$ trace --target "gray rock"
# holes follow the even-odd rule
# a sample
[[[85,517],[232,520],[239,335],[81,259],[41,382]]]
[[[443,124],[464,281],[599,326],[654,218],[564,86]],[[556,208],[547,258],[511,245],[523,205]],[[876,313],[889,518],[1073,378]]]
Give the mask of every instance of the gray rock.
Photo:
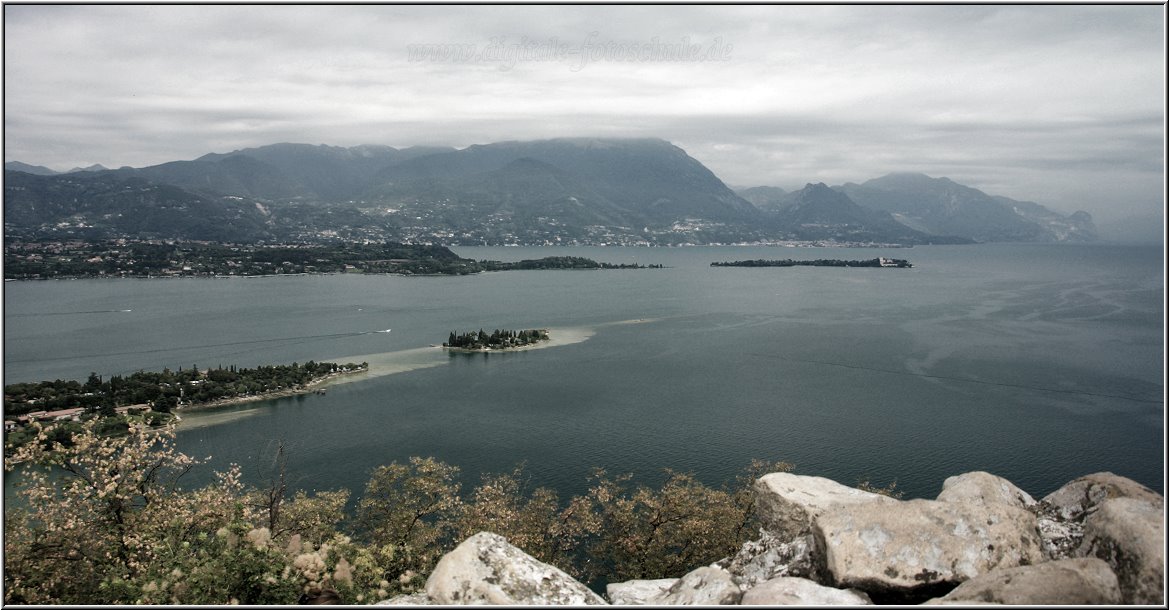
[[[1073,519],[1066,518],[1063,512],[1049,505],[1045,502],[1041,502],[1029,508],[1036,514],[1037,524],[1045,554],[1051,561],[1075,557],[1075,552],[1081,544],[1083,536],[1083,528],[1082,513],[1079,518]]]
[[[586,587],[557,568],[538,561],[510,544],[501,536],[486,532],[481,532],[469,538],[441,558],[426,582],[426,593],[433,602],[439,604],[569,605],[606,604],[604,600]]]
[[[950,477],[945,480],[942,492],[937,496],[937,500],[949,502],[996,503],[1025,508],[1036,504],[1036,500],[1008,480],[986,472],[976,471]]]
[[[758,584],[780,576],[802,577],[817,580],[821,579],[820,563],[816,560],[814,549],[814,539],[809,533],[786,542],[765,530],[761,530],[759,540],[745,542],[738,552],[726,562],[724,566],[743,591]]]
[[[1165,605],[1164,576],[1164,547],[1165,543],[1163,503],[1154,504],[1131,496],[1106,500],[1097,506],[1097,510],[1085,519],[1083,543],[1077,553],[1082,556],[1096,557],[1105,561],[1117,575],[1124,603]]]
[[[1163,498],[1151,490],[1129,479],[1107,472],[1088,475],[1075,479],[1049,495],[1031,509],[1036,513],[1040,532],[1046,554],[1053,560],[1075,557],[1083,539],[1083,522],[1086,516],[1096,511],[1099,505],[1110,498],[1133,498],[1147,501],[1158,507],[1163,506]]]
[[[1146,501],[1158,507],[1163,506],[1163,497],[1150,489],[1130,479],[1107,472],[1101,472],[1088,475],[1075,479],[1043,498],[1043,502],[1056,511],[1066,520],[1078,519],[1088,513],[1093,512],[1098,505],[1111,498],[1133,498]]]
[[[891,503],[872,503],[838,507],[817,516],[813,530],[819,544],[825,549],[825,562],[831,584],[844,588],[857,588],[870,593],[878,603],[884,603],[874,595],[925,596],[997,568],[1033,564],[1044,560],[1034,515],[1026,510],[1000,504],[976,505],[923,500]]]
[[[873,603],[867,595],[861,591],[838,589],[821,585],[811,580],[795,577],[779,577],[760,584],[744,593],[740,605],[867,605]]]
[[[739,603],[742,593],[728,572],[716,567],[706,566],[695,570],[685,575],[663,593],[646,601],[650,605],[733,605]]]
[[[661,595],[680,579],[674,578],[668,579],[642,580],[633,580],[620,583],[609,583],[606,588],[606,595],[612,605],[646,605],[650,599]]]
[[[758,478],[753,487],[757,515],[763,527],[785,539],[795,538],[808,532],[815,517],[829,508],[842,505],[852,505],[874,503],[894,503],[898,501],[888,497],[842,485],[827,478],[780,473],[772,473]]]
[[[947,602],[977,602],[1016,605],[1070,605],[1117,604],[1121,602],[1121,594],[1116,576],[1106,562],[1093,558],[1080,558],[1041,563],[1036,565],[999,569],[976,577],[963,583],[940,600]]]
[[[423,592],[415,592],[417,593],[400,595],[384,600],[378,601],[373,605],[408,605],[412,606],[419,605],[433,605],[428,596]]]

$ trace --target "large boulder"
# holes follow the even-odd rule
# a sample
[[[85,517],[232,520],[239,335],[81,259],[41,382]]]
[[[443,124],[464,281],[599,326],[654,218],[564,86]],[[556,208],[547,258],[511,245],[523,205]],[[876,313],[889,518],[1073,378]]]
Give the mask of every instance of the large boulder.
[[[1096,557],[1107,562],[1118,577],[1124,603],[1164,605],[1165,601],[1164,578],[1164,548],[1165,542],[1163,505],[1131,497],[1104,500],[1085,520],[1083,542],[1077,554],[1084,556]]]
[[[682,577],[661,594],[647,600],[647,605],[733,605],[739,603],[742,593],[727,571],[717,567],[707,566],[695,570]]]
[[[876,503],[889,504],[898,502],[889,497],[846,486],[823,477],[796,475],[789,473],[771,473],[759,478],[753,485],[756,513],[762,526],[782,538],[791,539],[809,532],[815,517],[831,507]]]
[[[508,543],[504,537],[486,532],[481,532],[469,538],[441,558],[426,582],[426,594],[436,604],[570,605],[605,604],[604,600],[585,586],[557,568],[540,562]]]
[[[618,583],[609,583],[606,587],[606,595],[612,605],[643,605],[648,604],[650,599],[660,596],[680,579],[674,578],[666,579],[634,580]]]
[[[959,583],[997,568],[1033,564],[1044,560],[1034,515],[1026,510],[999,504],[980,505],[921,500],[890,503],[870,503],[839,506],[818,516],[812,530],[822,548],[830,583],[841,588],[856,588],[866,591],[878,603],[893,601],[904,603],[919,601],[942,595]]]
[[[942,491],[937,497],[937,501],[978,503],[983,504],[991,503],[1004,504],[1021,508],[1027,508],[1037,503],[1033,498],[1008,480],[986,472],[976,471],[950,477],[944,481]]]
[[[1065,519],[1077,519],[1092,511],[1106,500],[1114,498],[1131,498],[1146,501],[1158,507],[1163,506],[1163,497],[1150,489],[1130,479],[1107,472],[1101,472],[1088,475],[1075,479],[1043,498],[1043,503],[1055,510]]]
[[[1040,532],[1046,554],[1053,560],[1075,557],[1083,539],[1083,524],[1086,517],[1095,512],[1101,503],[1113,498],[1131,498],[1146,501],[1159,508],[1163,506],[1163,497],[1133,480],[1107,472],[1101,472],[1080,477],[1066,484],[1031,508],[1037,515]]]
[[[748,590],[741,599],[740,605],[811,605],[815,606],[832,605],[867,605],[872,603],[869,597],[861,591],[838,589],[821,585],[811,580],[795,577],[778,577],[762,583]]]
[[[944,597],[927,603],[965,603],[974,602],[1016,605],[1074,605],[1117,604],[1121,602],[1121,594],[1116,576],[1106,562],[1093,558],[1080,558],[1048,562],[1032,565],[994,570],[964,582]]]
[[[815,541],[810,533],[786,541],[765,530],[761,530],[759,540],[745,542],[734,556],[720,563],[744,591],[758,584],[780,576],[802,577],[817,580],[822,580],[821,565],[823,561],[818,561],[815,552]]]

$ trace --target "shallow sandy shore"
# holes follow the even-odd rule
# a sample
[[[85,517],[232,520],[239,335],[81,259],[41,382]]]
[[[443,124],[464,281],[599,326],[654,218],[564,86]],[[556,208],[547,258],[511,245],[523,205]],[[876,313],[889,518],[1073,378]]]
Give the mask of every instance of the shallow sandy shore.
[[[549,339],[532,345],[504,350],[454,350],[437,346],[416,348],[382,353],[349,356],[329,359],[338,362],[367,362],[368,370],[331,376],[297,390],[284,390],[262,395],[220,400],[216,402],[187,407],[177,410],[183,419],[178,425],[182,428],[198,428],[238,420],[252,414],[260,408],[213,412],[219,408],[309,394],[328,386],[357,382],[383,376],[434,367],[449,363],[451,350],[469,354],[501,354],[563,346],[586,341],[595,334],[595,327],[569,327],[565,328],[549,328]],[[627,324],[643,322],[648,320],[631,320],[598,325]]]
[[[579,327],[575,328],[565,328],[547,329],[549,338],[530,345],[500,349],[476,349],[454,348],[438,346],[437,348],[449,352],[469,354],[494,353],[506,353],[535,350],[566,345],[583,342],[594,335],[595,331],[589,328]]]

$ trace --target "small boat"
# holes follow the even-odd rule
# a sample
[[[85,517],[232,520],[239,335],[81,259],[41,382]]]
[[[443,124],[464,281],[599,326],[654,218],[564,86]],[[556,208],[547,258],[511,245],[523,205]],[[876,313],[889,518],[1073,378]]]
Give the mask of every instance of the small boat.
[[[392,329],[384,329],[386,330],[376,331],[378,333],[387,333],[391,332]]]

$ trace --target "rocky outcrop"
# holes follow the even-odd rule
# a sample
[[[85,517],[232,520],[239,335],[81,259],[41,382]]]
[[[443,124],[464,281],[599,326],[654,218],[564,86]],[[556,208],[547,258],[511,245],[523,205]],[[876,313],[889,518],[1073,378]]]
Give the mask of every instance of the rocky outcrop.
[[[838,587],[859,588],[882,600],[910,602],[927,599],[964,581],[999,567],[1011,567],[1044,561],[1034,515],[1022,509],[1000,504],[962,504],[924,500],[912,500],[904,502],[842,506],[828,510],[816,518],[813,531],[819,546],[824,548],[824,560],[831,582]]]
[[[738,603],[743,594],[728,572],[718,567],[708,566],[694,570],[682,577],[661,594],[646,601],[650,605],[732,605]]]
[[[1042,502],[1056,512],[1065,520],[1079,519],[1093,512],[1106,500],[1116,498],[1130,498],[1147,502],[1159,508],[1163,505],[1163,497],[1146,487],[1126,478],[1107,472],[1101,472],[1080,477],[1070,482],[1043,498]]]
[[[1019,508],[1027,508],[1036,504],[1035,500],[1028,494],[1007,480],[989,473],[978,471],[947,478],[943,484],[943,489],[936,499],[943,502],[989,504],[1002,504]]]
[[[866,593],[855,590],[845,590],[824,586],[807,579],[795,577],[779,577],[764,582],[752,588],[743,595],[741,605],[868,605],[872,602]]]
[[[1121,602],[1121,594],[1117,578],[1106,562],[1097,559],[1081,558],[1048,562],[1035,565],[998,569],[976,577],[964,582],[937,602],[960,603],[977,602],[1016,605],[1075,605],[1116,604]]]
[[[759,478],[754,485],[756,512],[763,528],[783,537],[796,537],[810,532],[812,524],[816,517],[830,508],[871,503],[889,503],[896,502],[892,498],[842,485],[827,478],[796,475],[788,473],[772,473]]]
[[[716,564],[726,569],[744,591],[760,583],[780,576],[801,577],[820,580],[822,570],[814,554],[815,542],[814,537],[809,533],[786,541],[766,530],[761,530],[759,539],[743,544],[737,554]]]
[[[436,604],[568,605],[605,604],[604,600],[580,583],[557,568],[536,560],[510,544],[501,536],[484,531],[469,538],[440,560],[427,580],[426,593],[429,599]]]
[[[1164,582],[1164,516],[1162,507],[1145,500],[1127,497],[1106,500],[1085,520],[1083,542],[1077,553],[1082,556],[1096,557],[1107,562],[1119,580],[1123,594],[1123,602],[1127,604],[1163,604],[1165,599]]]
[[[635,580],[619,583],[609,583],[606,588],[606,596],[612,605],[642,605],[649,604],[651,599],[661,596],[680,579],[674,578],[667,579]]]
[[[744,544],[735,555],[675,578],[608,583],[605,594],[613,605],[843,605],[928,603],[933,605],[1164,604],[1164,513],[1162,496],[1130,480],[1106,472],[1079,478],[1038,502],[1005,479],[980,471],[948,478],[937,500],[898,500],[846,487],[827,479],[779,473],[764,476],[755,483],[756,509],[763,527],[758,538]],[[557,568],[535,560],[495,534],[483,532],[468,539],[440,560],[427,582],[425,592],[379,602],[388,605],[461,604],[562,605],[605,604],[605,600]]]

